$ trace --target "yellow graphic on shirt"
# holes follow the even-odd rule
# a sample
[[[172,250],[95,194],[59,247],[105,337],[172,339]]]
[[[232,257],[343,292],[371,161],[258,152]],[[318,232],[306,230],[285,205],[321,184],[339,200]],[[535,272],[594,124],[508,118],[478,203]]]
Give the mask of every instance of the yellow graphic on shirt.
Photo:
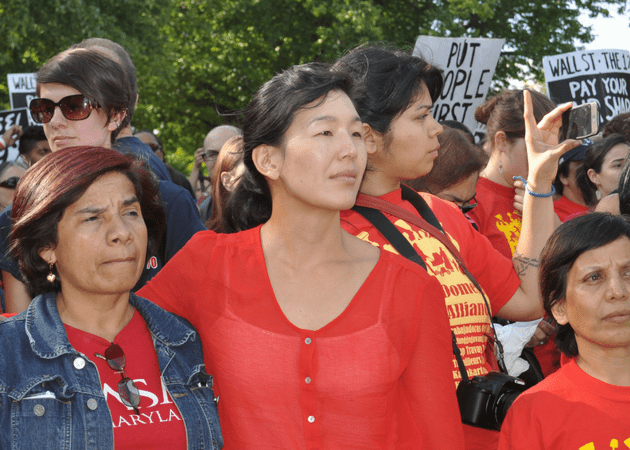
[[[498,214],[494,217],[497,219],[496,224],[497,229],[505,235],[511,250],[513,256],[519,239],[522,223],[521,217],[516,213],[507,212],[507,219],[503,219],[502,214]]]
[[[481,294],[464,273],[454,257],[446,247],[429,233],[399,219],[393,223],[413,247],[426,264],[428,273],[436,278],[442,286],[445,298],[445,302],[451,328],[456,336],[458,345],[469,377],[486,374],[489,369],[485,354],[488,335],[492,335],[488,310]],[[361,231],[356,236],[365,241],[390,252],[398,254],[391,244],[385,241],[378,231],[373,228],[368,231]],[[453,375],[456,385],[461,379],[461,375],[455,358],[453,356]],[[448,237],[459,251],[460,244],[447,233]]]
[[[616,439],[611,439],[609,446],[610,446],[610,450],[616,450],[621,448],[623,448],[619,446],[619,441]],[[597,450],[593,442],[591,442],[581,447],[580,446],[579,450]],[[630,449],[630,438],[628,438],[622,442],[628,449]],[[608,448],[604,449],[608,450]]]

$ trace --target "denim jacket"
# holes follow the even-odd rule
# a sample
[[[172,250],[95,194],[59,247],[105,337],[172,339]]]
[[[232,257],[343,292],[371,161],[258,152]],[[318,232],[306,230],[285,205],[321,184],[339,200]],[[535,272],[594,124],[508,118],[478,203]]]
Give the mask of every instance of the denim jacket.
[[[25,313],[0,322],[0,449],[16,450],[49,448],[60,449],[114,449],[114,437],[112,419],[101,385],[96,365],[70,345],[58,312],[54,293],[35,297]],[[186,430],[188,449],[221,449],[223,444],[212,386],[212,377],[204,371],[201,343],[195,330],[185,320],[165,311],[149,301],[131,293],[130,302],[143,317],[151,333],[164,384],[181,414]]]

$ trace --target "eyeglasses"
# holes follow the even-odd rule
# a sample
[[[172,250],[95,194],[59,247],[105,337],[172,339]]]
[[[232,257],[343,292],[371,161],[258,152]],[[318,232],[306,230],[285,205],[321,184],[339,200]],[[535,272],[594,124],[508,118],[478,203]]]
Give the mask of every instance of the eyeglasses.
[[[208,150],[203,153],[203,159],[206,160],[213,160],[217,158],[219,154],[220,150],[214,150],[210,149],[212,150]]]
[[[467,205],[460,206],[460,210],[461,210],[463,214],[466,214],[476,207],[478,204],[476,199],[474,195],[470,200],[469,200]]]
[[[162,148],[157,144],[147,144],[153,151],[154,152],[162,151]]]
[[[8,188],[11,189],[15,189],[18,182],[19,182],[20,178],[18,177],[10,177],[0,182],[0,187]]]
[[[59,102],[56,103],[49,99],[41,98],[34,99],[30,102],[29,107],[33,120],[38,123],[47,123],[51,121],[54,115],[55,108],[59,106],[62,113],[66,119],[75,121],[87,119],[90,115],[92,110],[100,105],[90,100],[81,94],[77,94],[62,98]]]
[[[140,397],[139,390],[133,380],[127,377],[124,370],[126,363],[124,352],[119,345],[112,343],[105,352],[105,356],[95,352],[95,356],[105,360],[110,368],[114,370],[116,373],[120,373],[122,378],[118,383],[117,390],[122,402],[125,406],[133,408],[136,415],[139,415],[138,407],[140,403]]]

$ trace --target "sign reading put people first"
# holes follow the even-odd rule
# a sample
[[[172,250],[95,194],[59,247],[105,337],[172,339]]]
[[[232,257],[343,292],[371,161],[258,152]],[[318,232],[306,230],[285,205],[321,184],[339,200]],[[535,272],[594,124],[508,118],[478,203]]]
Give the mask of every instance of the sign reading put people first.
[[[543,58],[544,71],[549,97],[558,104],[571,101],[577,104],[593,102],[599,103],[600,119],[600,128],[618,114],[630,111],[630,97],[629,93],[630,77],[630,52],[626,50],[610,49],[578,51]]]
[[[437,121],[452,120],[463,123],[474,133],[478,125],[474,118],[475,109],[484,102],[504,43],[504,39],[460,38],[443,38],[428,36],[418,36],[413,54],[421,57],[444,70],[444,85],[442,93],[433,106],[432,115]]]

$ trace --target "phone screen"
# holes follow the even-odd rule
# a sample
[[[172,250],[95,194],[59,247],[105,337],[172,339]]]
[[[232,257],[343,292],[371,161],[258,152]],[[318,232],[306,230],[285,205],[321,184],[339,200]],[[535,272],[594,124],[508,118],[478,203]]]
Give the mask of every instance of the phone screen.
[[[572,108],[563,114],[563,134],[562,132],[563,139],[582,139],[597,134],[599,121],[597,103],[586,103]]]

